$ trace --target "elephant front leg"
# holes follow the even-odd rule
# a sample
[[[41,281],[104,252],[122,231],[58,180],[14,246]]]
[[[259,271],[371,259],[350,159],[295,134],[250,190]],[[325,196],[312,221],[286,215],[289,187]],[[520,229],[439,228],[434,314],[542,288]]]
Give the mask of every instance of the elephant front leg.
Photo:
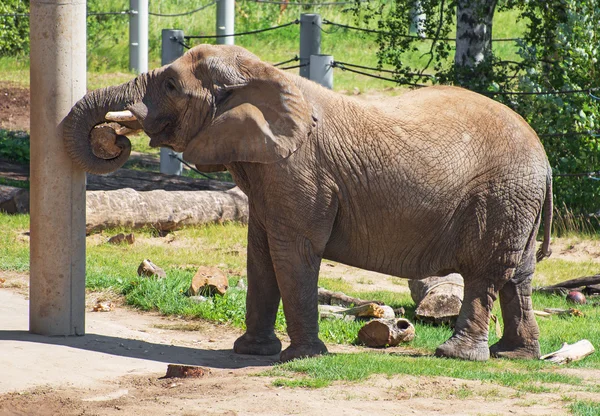
[[[454,333],[450,339],[436,349],[435,355],[444,357],[457,358],[476,361],[484,361],[489,358],[488,335],[488,329],[491,311],[496,294],[483,278],[475,280],[463,275],[465,282],[465,292],[462,306],[456,324]]]
[[[247,269],[248,287],[246,305],[246,333],[236,340],[234,344],[234,352],[241,354],[266,355],[275,355],[281,351],[281,343],[274,333],[274,325],[280,300],[280,294],[269,250],[268,242],[265,231],[253,220],[251,214],[249,223],[248,238],[248,251]]]
[[[319,330],[318,321],[318,277],[321,260],[321,256],[315,253],[313,243],[306,238],[298,237],[297,241],[287,244],[278,242],[276,250],[271,244],[274,265],[283,301],[283,305],[287,326],[287,331],[291,341],[291,345],[281,353],[280,361],[284,362],[299,358],[309,357],[319,355],[327,352],[326,346],[318,337]]]

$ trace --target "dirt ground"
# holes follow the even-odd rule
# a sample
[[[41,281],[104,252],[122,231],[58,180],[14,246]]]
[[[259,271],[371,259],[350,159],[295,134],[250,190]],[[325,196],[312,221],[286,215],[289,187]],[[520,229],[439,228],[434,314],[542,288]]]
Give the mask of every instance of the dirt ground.
[[[52,338],[28,334],[27,313],[28,275],[0,271],[0,325],[0,415],[190,415],[362,415],[367,414],[384,415],[568,415],[562,391],[536,394],[528,394],[480,381],[470,381],[439,377],[417,377],[398,374],[392,377],[374,376],[360,383],[338,382],[326,388],[312,389],[274,387],[275,377],[262,374],[276,363],[277,357],[254,357],[234,355],[231,348],[240,331],[221,325],[164,317],[150,313],[140,313],[124,306],[115,297],[116,310],[106,313],[86,312],[86,337]],[[0,128],[29,130],[29,92],[0,82]],[[377,288],[405,292],[407,286],[387,277],[339,265],[324,263],[323,273],[329,277],[346,279],[358,290]],[[600,245],[562,242],[554,245],[554,256],[576,261],[588,260],[599,261]],[[164,379],[169,362],[204,366],[208,371],[204,377],[193,379]],[[330,352],[363,352],[361,347],[329,345]],[[89,311],[93,302],[106,294],[91,293],[87,295]],[[589,372],[580,376],[600,378],[600,373]],[[466,390],[471,392],[466,399],[461,393]],[[401,348],[386,352],[402,352]]]

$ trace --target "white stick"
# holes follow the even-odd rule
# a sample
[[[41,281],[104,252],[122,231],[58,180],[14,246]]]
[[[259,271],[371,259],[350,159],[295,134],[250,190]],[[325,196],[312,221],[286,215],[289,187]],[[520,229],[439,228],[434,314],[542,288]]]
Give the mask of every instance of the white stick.
[[[549,361],[558,364],[563,364],[580,360],[593,353],[595,349],[591,342],[585,339],[570,345],[564,342],[562,346],[558,351],[540,357],[540,359]]]

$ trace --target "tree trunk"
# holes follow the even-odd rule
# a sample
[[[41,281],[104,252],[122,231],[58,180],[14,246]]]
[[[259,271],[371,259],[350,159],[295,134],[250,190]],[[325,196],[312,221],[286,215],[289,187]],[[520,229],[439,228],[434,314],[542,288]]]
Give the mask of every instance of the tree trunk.
[[[497,0],[459,0],[457,6],[457,20],[455,61],[456,81],[458,85],[466,86],[473,85],[472,81],[477,79],[482,85],[488,78],[487,72],[492,69],[482,64],[491,53],[492,47],[492,23]]]
[[[187,225],[195,225],[216,222],[236,221],[247,222],[248,214],[247,197],[237,187],[227,191],[169,191],[159,190],[144,192],[138,192],[132,189],[124,189],[112,191],[88,191],[86,205],[86,232],[96,231],[101,229],[118,227],[139,228],[146,226],[150,226],[162,231],[168,231],[180,228]]]
[[[464,291],[463,277],[455,272],[446,276],[435,276],[417,280],[409,280],[409,287],[411,291],[411,296],[416,305],[415,316],[419,320],[436,324],[445,323],[453,324],[458,316],[462,303]]]

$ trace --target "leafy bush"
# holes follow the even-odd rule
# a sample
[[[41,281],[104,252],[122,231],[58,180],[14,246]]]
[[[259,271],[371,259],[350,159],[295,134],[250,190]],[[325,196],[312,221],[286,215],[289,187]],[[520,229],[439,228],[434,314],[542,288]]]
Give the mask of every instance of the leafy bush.
[[[436,0],[421,0],[420,4],[427,17],[423,33],[429,40],[408,35],[416,0],[396,0],[390,4],[374,1],[359,4],[355,11],[357,18],[364,22],[376,21],[382,31],[378,36],[378,56],[380,65],[389,64],[396,68],[396,78],[403,83],[428,82],[447,84],[458,83],[468,88],[491,96],[507,105],[523,116],[537,132],[545,147],[555,176],[554,187],[555,205],[579,214],[592,214],[600,209],[600,193],[597,182],[586,177],[585,173],[600,170],[600,147],[598,121],[600,114],[600,99],[589,92],[596,91],[600,96],[600,70],[597,28],[600,24],[600,7],[597,2],[576,0],[553,0],[545,2],[534,2],[526,0],[506,0],[499,3],[499,11],[515,15],[510,25],[525,26],[519,40],[515,42],[492,42],[493,49],[487,53],[483,62],[475,66],[466,80],[455,66],[451,56],[454,46],[452,36],[456,23],[456,1],[440,2]],[[421,61],[406,59],[417,53],[421,55]],[[556,93],[561,91],[583,91],[568,93]],[[506,94],[515,91],[523,94]],[[480,1],[483,6],[490,2]]]
[[[19,16],[19,14],[25,14],[29,12],[29,0],[3,0],[0,3],[0,14],[13,14],[16,16],[0,16],[0,56],[13,56],[17,54],[25,54],[29,52],[29,16]]]
[[[28,164],[30,159],[30,151],[29,134],[21,131],[9,131],[0,129],[0,158],[1,158],[23,164]]]

